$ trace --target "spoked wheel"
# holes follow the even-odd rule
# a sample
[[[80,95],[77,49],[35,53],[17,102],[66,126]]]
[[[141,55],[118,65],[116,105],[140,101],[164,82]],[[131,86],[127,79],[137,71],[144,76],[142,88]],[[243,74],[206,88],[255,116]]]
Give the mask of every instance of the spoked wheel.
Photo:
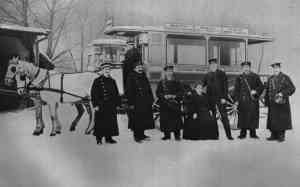
[[[238,113],[237,106],[234,102],[231,96],[229,94],[228,99],[228,100],[226,104],[226,108],[229,122],[230,126],[231,129],[234,130],[238,130],[237,126],[238,122]],[[217,110],[216,116],[217,120],[220,120],[221,119],[221,115],[218,109]]]
[[[155,128],[159,130],[160,129],[160,125],[159,121],[160,115],[159,109],[160,109],[159,105],[156,103],[154,103],[153,106],[153,117],[155,124]]]
[[[234,102],[231,96],[229,94],[229,101],[227,103],[227,108],[226,106],[229,121],[231,129],[234,130],[238,130],[238,126],[237,128],[238,122],[238,111],[237,107],[238,107]]]

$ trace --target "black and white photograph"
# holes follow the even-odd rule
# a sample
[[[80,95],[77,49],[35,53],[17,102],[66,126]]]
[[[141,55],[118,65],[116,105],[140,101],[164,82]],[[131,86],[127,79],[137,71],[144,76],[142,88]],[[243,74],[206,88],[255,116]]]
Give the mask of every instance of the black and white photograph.
[[[0,187],[295,187],[300,185],[300,96],[298,90],[300,83],[300,1],[296,0],[66,0],[0,0]]]

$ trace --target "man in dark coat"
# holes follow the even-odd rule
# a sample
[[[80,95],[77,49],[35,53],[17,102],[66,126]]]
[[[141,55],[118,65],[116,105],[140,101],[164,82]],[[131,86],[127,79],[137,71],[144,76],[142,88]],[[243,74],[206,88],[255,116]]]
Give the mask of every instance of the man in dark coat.
[[[243,73],[236,78],[235,85],[234,94],[234,98],[238,107],[238,115],[239,113],[238,122],[238,128],[242,130],[240,130],[240,134],[238,138],[243,139],[247,136],[247,130],[250,130],[250,137],[257,139],[259,138],[256,133],[256,130],[259,126],[259,98],[264,88],[259,76],[255,73],[251,71],[251,62],[247,61],[241,64]]]
[[[226,106],[228,95],[228,85],[226,73],[218,69],[217,58],[212,58],[214,59],[209,59],[209,70],[210,70],[204,77],[203,82],[203,86],[207,86],[207,94],[210,99],[211,110],[213,111],[214,117],[216,117],[216,106],[217,106],[221,115],[221,120],[223,124],[226,135],[229,140],[233,140],[230,127],[227,113]]]
[[[143,59],[141,59],[141,55],[138,48],[134,47],[133,47],[126,52],[124,61],[122,62],[123,64],[123,75],[124,85],[126,85],[127,78],[130,73],[132,72],[135,67],[135,63],[138,62],[139,62]]]
[[[289,76],[281,72],[281,63],[274,63],[270,66],[273,68],[273,75],[268,79],[266,87],[265,103],[268,108],[268,112],[267,127],[271,132],[271,136],[266,139],[270,141],[275,140],[282,142],[285,140],[285,131],[291,129],[292,129],[291,113],[289,100],[289,96],[293,95],[296,89]]]
[[[127,78],[125,90],[125,94],[128,100],[130,117],[129,129],[133,130],[134,136],[134,140],[140,144],[143,140],[148,140],[151,138],[143,133],[146,130],[155,128],[153,117],[152,106],[154,99],[151,87],[148,78],[144,72],[144,68],[140,61],[134,63],[135,69],[129,74]]]
[[[156,92],[156,96],[158,97],[159,101],[158,103],[160,107],[160,128],[164,135],[163,140],[169,140],[171,137],[171,132],[174,132],[175,140],[179,141],[181,139],[181,135],[180,131],[183,124],[182,119],[181,104],[183,93],[183,88],[182,84],[178,81],[174,79],[173,72],[174,67],[169,65],[164,68],[165,72],[165,76],[158,84]]]
[[[111,63],[104,63],[100,66],[103,70],[103,74],[94,80],[91,90],[91,96],[92,104],[95,109],[95,120],[94,135],[96,138],[97,144],[102,144],[102,138],[105,137],[106,142],[113,144],[117,142],[111,137],[115,136],[119,136],[119,132],[117,120],[117,108],[121,103],[119,92],[115,81],[110,75],[111,67]]]
[[[128,76],[134,69],[135,63],[141,61],[141,55],[138,49],[131,43],[129,43],[129,46],[133,47],[126,51],[124,62],[123,60],[122,64],[123,62],[123,68],[122,66],[123,72],[123,85],[126,86],[127,82]],[[129,127],[132,126],[133,120],[132,112],[128,112],[127,114],[128,118],[128,125]]]

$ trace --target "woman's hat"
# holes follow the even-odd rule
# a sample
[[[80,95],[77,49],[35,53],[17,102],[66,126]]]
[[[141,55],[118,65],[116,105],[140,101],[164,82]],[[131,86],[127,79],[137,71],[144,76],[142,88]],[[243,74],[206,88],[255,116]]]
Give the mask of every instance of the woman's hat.
[[[174,66],[172,65],[167,65],[164,67],[164,71],[169,71],[167,70],[173,71],[174,70]]]
[[[217,63],[218,59],[217,61],[217,58],[212,58],[208,60],[209,65],[210,64],[215,63]]]
[[[251,66],[251,62],[249,61],[245,61],[241,63],[241,66]]]

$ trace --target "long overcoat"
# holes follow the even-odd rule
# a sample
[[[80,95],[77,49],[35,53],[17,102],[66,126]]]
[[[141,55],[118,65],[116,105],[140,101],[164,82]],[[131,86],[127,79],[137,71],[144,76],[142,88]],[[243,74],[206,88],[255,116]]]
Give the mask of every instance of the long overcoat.
[[[209,99],[211,110],[213,110],[215,113],[216,107],[215,109],[216,104],[219,104],[221,98],[226,99],[228,98],[228,79],[226,73],[223,71],[218,69],[214,72],[209,72],[206,74],[205,75],[203,79],[203,86],[206,86],[207,88],[207,94]],[[223,112],[225,111],[221,111],[219,112]]]
[[[262,93],[264,89],[264,87],[259,77],[256,73],[251,72],[247,74],[245,73],[244,73],[238,76],[235,81],[234,94],[234,100],[238,102],[239,103],[238,108],[238,128],[243,129],[257,129],[259,126],[259,98]],[[255,90],[256,94],[251,95],[251,90]]]
[[[265,103],[268,108],[267,130],[268,129],[272,131],[280,131],[285,130],[292,129],[291,111],[290,108],[289,97],[294,94],[294,93],[296,89],[294,85],[289,76],[283,73],[278,73],[280,74],[276,76],[274,75],[269,78],[267,82],[266,88]],[[287,102],[284,104],[279,104],[275,102],[275,95],[279,93],[283,93],[283,99]]]
[[[152,105],[154,101],[154,99],[151,87],[148,79],[145,73],[138,73],[134,71],[128,75],[126,83],[125,93],[128,100],[128,103],[130,107],[129,110],[129,117],[130,123],[128,123],[128,128],[134,131],[141,130],[153,129],[155,127],[154,122],[153,116]]]
[[[117,106],[120,106],[121,100],[118,90],[117,85],[114,79],[110,77],[106,77],[102,75],[94,80],[91,90],[91,95],[92,105],[99,108],[99,110],[95,112],[95,120],[94,135],[98,137],[111,136],[118,136],[119,132],[117,118]]]

